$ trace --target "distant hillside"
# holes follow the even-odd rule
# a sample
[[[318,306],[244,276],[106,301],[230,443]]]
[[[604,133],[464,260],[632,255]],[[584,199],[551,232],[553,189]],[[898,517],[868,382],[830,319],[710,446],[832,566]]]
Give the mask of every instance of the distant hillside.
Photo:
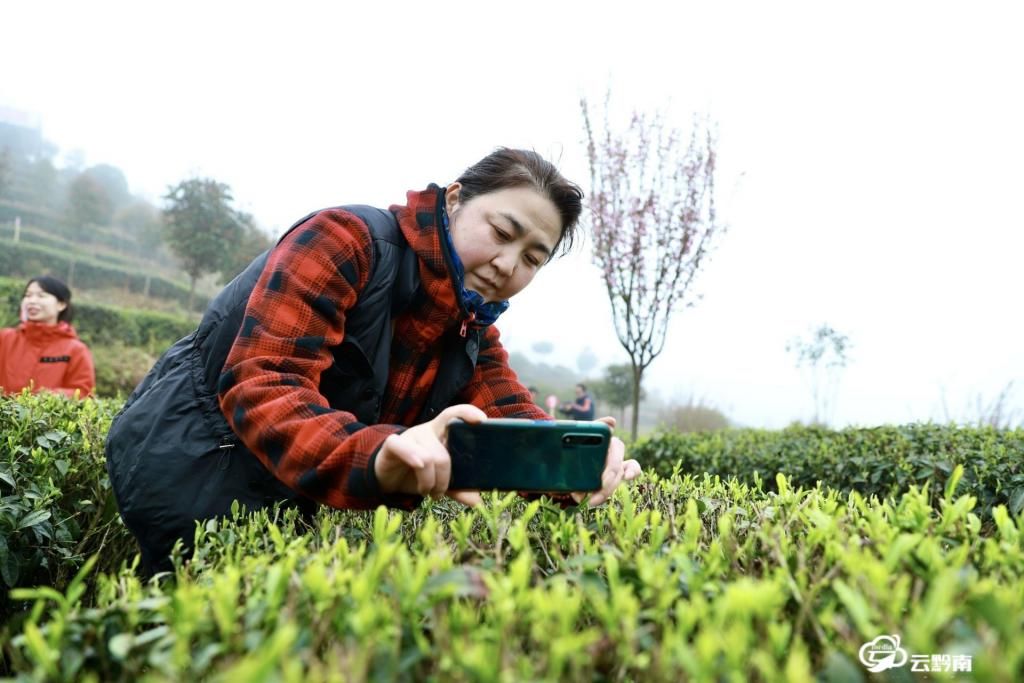
[[[102,303],[186,314],[190,281],[164,243],[161,210],[144,199],[131,194],[125,173],[110,164],[56,166],[57,147],[42,137],[40,130],[0,119],[0,276],[22,279],[41,274],[51,274],[65,280],[82,299],[92,298]],[[220,286],[217,275],[198,279],[191,314],[199,313]]]

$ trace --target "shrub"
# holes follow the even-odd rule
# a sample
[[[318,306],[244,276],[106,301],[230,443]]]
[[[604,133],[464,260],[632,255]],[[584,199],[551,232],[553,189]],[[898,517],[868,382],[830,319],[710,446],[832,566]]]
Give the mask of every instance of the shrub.
[[[730,427],[729,419],[719,410],[701,401],[695,401],[691,398],[686,404],[679,405],[673,404],[659,411],[657,420],[661,429],[679,432],[700,432],[721,430]]]
[[[800,491],[779,476],[775,493],[709,477],[651,476],[598,510],[576,511],[494,495],[478,510],[462,511],[443,500],[409,513],[323,511],[310,527],[293,515],[265,511],[207,524],[196,533],[197,555],[191,563],[179,563],[173,580],[142,585],[128,570],[100,580],[95,606],[86,606],[84,575],[62,595],[45,590],[19,590],[15,596],[39,601],[7,648],[13,670],[26,679],[173,680],[657,680],[860,680],[858,649],[882,633],[899,633],[908,653],[956,653],[972,657],[972,674],[982,680],[1015,681],[1024,669],[1024,533],[1002,506],[995,510],[995,535],[984,537],[970,496],[955,497],[952,483],[936,508],[916,486],[898,500],[878,502],[819,488]]]
[[[858,649],[881,634],[899,634],[908,653],[971,656],[971,677],[1014,682],[1024,674],[1024,519],[1000,503],[988,510],[978,503],[992,482],[967,476],[976,459],[1020,466],[1020,433],[914,426],[861,435],[856,456],[828,430],[788,430],[780,435],[752,430],[676,436],[711,462],[744,442],[748,451],[781,449],[800,466],[831,459],[836,451],[871,462],[873,449],[902,463],[925,453],[959,452],[965,460],[921,487],[911,482],[899,496],[880,498],[824,487],[797,486],[796,477],[752,475],[756,483],[690,473],[661,477],[651,470],[599,509],[563,508],[490,493],[480,508],[466,510],[449,500],[430,501],[411,513],[322,510],[308,522],[291,511],[263,510],[198,525],[193,559],[175,558],[175,572],[142,584],[131,565],[136,547],[115,515],[102,462],[102,438],[119,403],[24,395],[0,400],[0,438],[8,445],[0,472],[0,514],[6,558],[17,552],[20,578],[4,608],[0,673],[22,680],[532,680],[861,680]],[[751,466],[738,456],[732,461],[746,477]]]
[[[1014,515],[1024,510],[1024,430],[1003,431],[988,427],[962,427],[927,424],[834,430],[821,427],[790,427],[781,431],[741,429],[704,434],[663,433],[639,442],[630,453],[644,465],[664,475],[678,467],[681,472],[735,477],[747,483],[768,482],[769,489],[776,473],[784,473],[796,486],[813,487],[819,481],[837,490],[882,498],[907,492],[911,485],[928,486],[931,497],[936,501],[956,465],[964,465],[963,489],[976,497],[984,517],[995,505],[1006,504]]]
[[[77,256],[74,260],[73,288],[103,288],[115,283],[132,292],[142,292],[149,277],[149,295],[157,298],[172,299],[184,304],[188,302],[189,286],[139,271],[101,263],[91,257]],[[40,274],[52,273],[67,281],[72,260],[67,251],[38,245],[2,240],[0,251],[0,272],[15,278],[27,278]],[[194,304],[198,311],[204,309],[209,300],[196,295]]]
[[[102,568],[114,568],[125,556],[131,540],[120,521],[104,465],[103,442],[113,414],[121,403],[98,400],[79,401],[50,393],[0,397],[0,567],[0,585],[9,587],[41,584],[63,588],[89,555],[103,551],[111,563],[101,562]],[[0,617],[14,609],[2,590]]]
[[[104,397],[126,397],[138,385],[157,359],[139,348],[127,347],[122,344],[115,344],[111,346],[99,346],[91,347],[96,369],[96,395]]]

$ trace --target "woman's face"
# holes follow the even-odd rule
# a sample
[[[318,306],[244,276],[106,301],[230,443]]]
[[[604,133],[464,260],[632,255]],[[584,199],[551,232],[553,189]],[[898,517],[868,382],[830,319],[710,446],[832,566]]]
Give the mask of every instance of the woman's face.
[[[447,188],[445,196],[454,247],[465,267],[465,287],[482,295],[487,302],[509,299],[527,286],[550,257],[561,236],[561,220],[553,201],[530,187],[509,188],[477,196],[464,203],[460,199],[461,184],[454,183]]]
[[[60,301],[53,295],[44,291],[37,282],[31,282],[26,289],[22,301],[22,306],[26,319],[30,321],[48,324],[57,324],[59,315],[68,307],[66,303]]]

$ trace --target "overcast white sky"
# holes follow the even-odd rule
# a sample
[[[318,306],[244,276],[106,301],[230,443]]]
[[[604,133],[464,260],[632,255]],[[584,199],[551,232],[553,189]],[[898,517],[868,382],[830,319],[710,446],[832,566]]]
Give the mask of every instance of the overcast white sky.
[[[719,210],[730,226],[698,284],[704,300],[674,317],[666,350],[649,370],[647,384],[668,399],[704,398],[744,425],[778,427],[813,414],[809,389],[785,350],[786,342],[824,321],[848,335],[854,347],[840,386],[832,423],[861,425],[976,416],[978,397],[990,402],[1013,380],[1012,407],[1024,419],[1024,325],[1021,314],[1024,186],[1024,10],[1015,2],[700,3],[596,2],[424,3],[34,2],[5,3],[0,10],[0,104],[38,115],[44,135],[65,151],[81,149],[88,164],[113,163],[125,171],[133,190],[157,199],[167,186],[190,174],[209,175],[232,186],[238,204],[275,233],[315,208],[342,203],[394,204],[429,182],[445,183],[497,145],[527,146],[555,159],[570,178],[587,184],[578,98],[600,98],[609,83],[617,101],[648,110],[665,107],[685,127],[693,111],[708,112],[718,123],[720,142]],[[539,340],[559,346],[548,358],[572,366],[586,345],[606,364],[626,360],[615,338],[602,283],[585,248],[544,271],[498,323],[510,349],[528,351]]]

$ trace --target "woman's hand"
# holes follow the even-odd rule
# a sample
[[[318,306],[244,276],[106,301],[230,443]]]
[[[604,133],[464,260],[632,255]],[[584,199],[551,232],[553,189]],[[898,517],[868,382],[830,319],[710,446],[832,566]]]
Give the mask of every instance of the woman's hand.
[[[629,481],[637,477],[641,472],[641,467],[635,459],[624,460],[625,446],[623,442],[616,437],[612,437],[607,456],[605,468],[601,477],[602,488],[596,492],[575,492],[570,495],[578,503],[589,496],[588,504],[592,507],[602,504],[607,500],[622,481]],[[595,421],[604,423],[614,430],[616,421],[614,417],[606,416]]]
[[[468,423],[478,423],[486,419],[485,412],[470,404],[460,404],[444,409],[435,419],[408,429],[400,434],[393,434],[385,439],[374,461],[374,472],[382,492],[416,494],[437,498],[447,493],[451,472],[451,459],[447,449],[447,425],[457,417]],[[478,492],[468,491],[452,492],[448,495],[467,506],[477,504],[481,500]]]

